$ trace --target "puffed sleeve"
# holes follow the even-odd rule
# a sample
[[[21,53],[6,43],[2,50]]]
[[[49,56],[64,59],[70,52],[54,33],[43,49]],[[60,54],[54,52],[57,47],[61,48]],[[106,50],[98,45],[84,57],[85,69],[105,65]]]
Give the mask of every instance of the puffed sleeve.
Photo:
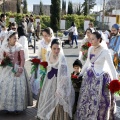
[[[110,68],[113,78],[114,79],[118,79],[116,70],[113,63],[112,57],[109,51],[107,49],[106,51],[105,58]]]

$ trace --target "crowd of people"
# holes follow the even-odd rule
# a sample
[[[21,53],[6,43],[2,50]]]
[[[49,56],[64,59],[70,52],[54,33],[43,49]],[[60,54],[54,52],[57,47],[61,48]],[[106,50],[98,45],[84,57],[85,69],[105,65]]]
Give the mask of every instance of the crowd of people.
[[[116,104],[114,94],[108,89],[107,85],[113,80],[118,80],[120,73],[120,43],[119,26],[116,24],[112,25],[111,32],[108,36],[108,32],[96,31],[91,27],[92,23],[88,24],[91,26],[85,31],[85,37],[82,41],[78,50],[79,58],[73,62],[73,71],[70,76],[69,70],[62,46],[62,42],[59,38],[55,38],[53,31],[50,27],[45,28],[42,32],[42,39],[39,43],[38,57],[33,59],[38,63],[32,66],[31,67],[31,75],[29,79],[25,67],[25,61],[29,60],[29,54],[28,47],[32,47],[32,41],[31,37],[35,30],[33,24],[34,20],[32,14],[28,19],[28,16],[22,18],[20,25],[16,25],[16,23],[11,23],[7,30],[5,23],[6,16],[2,13],[0,25],[1,26],[0,39],[0,110],[3,110],[7,112],[14,112],[17,114],[27,109],[27,106],[33,106],[33,98],[37,100],[36,106],[37,108],[37,115],[36,119],[43,120],[114,120],[115,108]],[[78,34],[77,29],[73,21],[71,27],[67,31],[73,33],[71,38],[72,42],[71,47],[72,47],[75,39],[76,44],[76,48],[78,48],[78,44],[77,39]],[[36,34],[39,40],[40,28],[40,24],[38,21]]]

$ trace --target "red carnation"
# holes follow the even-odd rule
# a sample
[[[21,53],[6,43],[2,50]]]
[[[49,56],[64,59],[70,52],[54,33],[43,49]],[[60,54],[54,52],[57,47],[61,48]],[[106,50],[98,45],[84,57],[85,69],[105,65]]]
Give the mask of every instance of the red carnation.
[[[88,47],[92,46],[90,45],[92,44],[88,42]]]
[[[5,64],[5,63],[2,59],[1,65],[4,66]]]
[[[47,62],[43,62],[39,63],[43,66],[44,66],[45,69],[48,65],[48,63]]]
[[[108,88],[110,89],[111,93],[114,93],[119,91],[120,89],[120,84],[119,80],[112,80],[109,84]]]
[[[78,76],[74,75],[70,76],[74,79],[78,79]]]
[[[36,64],[40,64],[40,59],[35,58],[29,61],[31,61],[31,62]]]

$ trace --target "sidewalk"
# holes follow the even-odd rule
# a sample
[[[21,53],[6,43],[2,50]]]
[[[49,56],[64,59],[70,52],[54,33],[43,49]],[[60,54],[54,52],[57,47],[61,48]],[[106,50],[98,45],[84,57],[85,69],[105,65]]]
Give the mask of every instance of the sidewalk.
[[[38,41],[36,41],[35,54],[34,52],[34,48],[29,47],[29,57],[30,59],[36,57],[37,57],[38,49],[38,47],[40,40]],[[34,41],[32,42],[34,43]],[[34,45],[35,44],[33,44],[33,45]]]
[[[38,41],[36,41],[36,45],[35,54],[34,52],[34,48],[29,47],[29,57],[30,59],[36,57],[37,57],[38,49],[40,40]],[[82,42],[81,41],[81,39],[78,39],[78,43]],[[33,40],[33,44],[34,46],[34,42]],[[63,47],[63,49],[64,49],[64,48]]]
[[[3,111],[0,111],[0,120],[38,120],[34,117],[37,115],[37,109],[35,107],[36,101],[33,102],[34,105],[31,107],[29,107],[24,111],[19,114],[11,113],[7,113]]]

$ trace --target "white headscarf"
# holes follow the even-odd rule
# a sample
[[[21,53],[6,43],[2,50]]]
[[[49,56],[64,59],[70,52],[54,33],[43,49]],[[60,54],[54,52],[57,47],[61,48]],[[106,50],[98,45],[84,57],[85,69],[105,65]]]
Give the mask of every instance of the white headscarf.
[[[57,82],[57,85],[52,88],[53,89],[53,91],[56,86],[56,90],[55,94],[50,88],[53,86],[50,86],[46,84],[45,83],[47,83],[46,80],[47,82],[47,77],[45,77],[44,82],[42,89],[39,100],[37,116],[42,119],[47,120],[49,120],[51,117],[54,111],[58,104],[60,104],[63,108],[64,111],[68,113],[68,114],[72,119],[72,109],[74,102],[74,91],[69,74],[66,60],[63,52],[62,47],[60,47],[59,59],[57,63],[55,63],[51,64],[49,61],[49,56],[50,58],[51,51],[49,51],[47,55],[48,67],[47,71],[48,73],[51,69],[51,68],[56,66],[56,64],[58,64]],[[47,85],[45,87],[44,84]],[[41,99],[45,98],[44,99],[44,100]],[[48,96],[45,95],[47,94]],[[47,86],[47,90],[46,88]]]
[[[102,40],[102,42],[100,44],[103,48],[108,49],[108,47],[106,43],[106,39],[108,39],[106,37],[102,31],[97,31],[101,34]]]
[[[3,41],[2,46],[3,46],[7,43],[9,38],[12,34],[16,33],[16,31],[10,30],[6,36],[5,37]]]
[[[50,33],[53,40],[54,37],[54,33],[52,29],[53,28],[48,27],[50,29]]]

